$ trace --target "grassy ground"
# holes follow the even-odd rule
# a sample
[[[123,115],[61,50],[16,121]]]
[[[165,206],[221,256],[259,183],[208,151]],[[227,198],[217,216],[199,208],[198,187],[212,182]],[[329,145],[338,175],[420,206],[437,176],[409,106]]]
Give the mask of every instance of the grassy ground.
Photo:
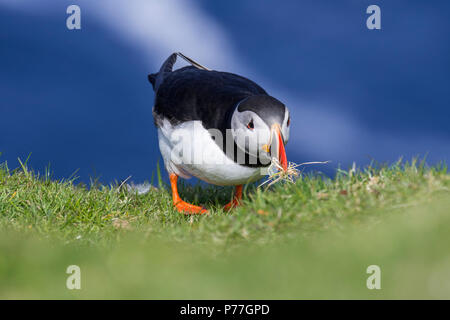
[[[231,197],[231,189],[185,185],[181,190],[183,199],[209,207],[210,215],[187,217],[172,210],[170,193],[162,185],[141,196],[118,187],[84,187],[69,181],[55,181],[37,176],[25,166],[12,172],[4,164],[0,170],[0,298],[227,298],[282,298],[289,299],[312,298],[450,298],[450,177],[445,166],[430,167],[414,161],[385,166],[369,167],[362,170],[339,171],[333,180],[317,175],[304,176],[294,184],[279,184],[269,190],[259,189],[253,186],[246,189],[244,205],[228,214],[220,209]],[[66,289],[66,267],[74,264],[80,266],[82,274],[82,290]],[[381,290],[368,290],[366,285],[368,265],[379,265],[382,273]]]

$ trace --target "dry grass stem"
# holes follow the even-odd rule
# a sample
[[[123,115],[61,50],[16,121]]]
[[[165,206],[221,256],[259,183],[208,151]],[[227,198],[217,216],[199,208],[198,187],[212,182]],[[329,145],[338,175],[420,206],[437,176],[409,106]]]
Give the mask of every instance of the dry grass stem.
[[[269,174],[268,179],[258,186],[259,187],[268,184],[267,188],[276,183],[283,181],[287,182],[294,183],[296,178],[299,177],[301,172],[297,168],[301,166],[309,165],[314,164],[325,164],[330,162],[328,161],[321,161],[307,162],[296,164],[293,162],[289,162],[286,170],[284,170],[277,158],[272,158],[272,162],[269,168]]]

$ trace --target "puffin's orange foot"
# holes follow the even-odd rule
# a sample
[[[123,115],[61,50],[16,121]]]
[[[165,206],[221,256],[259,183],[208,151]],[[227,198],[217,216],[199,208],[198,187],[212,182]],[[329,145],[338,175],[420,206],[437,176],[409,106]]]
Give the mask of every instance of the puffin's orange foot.
[[[234,199],[233,200],[226,205],[225,205],[223,209],[226,211],[228,211],[240,205],[240,202],[238,200]]]
[[[204,214],[209,212],[205,209],[199,206],[196,206],[188,203],[184,201],[179,201],[179,202],[175,204],[177,211],[186,215],[197,214]]]
[[[227,211],[231,210],[231,209],[240,205],[240,201],[242,198],[242,190],[243,186],[241,185],[237,185],[239,186],[236,186],[235,194],[232,201],[226,205],[224,206],[224,210]]]

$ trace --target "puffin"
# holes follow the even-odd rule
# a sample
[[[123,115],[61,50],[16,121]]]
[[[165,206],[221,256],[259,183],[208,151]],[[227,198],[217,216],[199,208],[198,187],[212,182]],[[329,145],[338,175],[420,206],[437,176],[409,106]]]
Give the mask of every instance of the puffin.
[[[222,186],[235,186],[235,191],[230,202],[223,208],[227,211],[239,205],[242,198],[243,185],[257,181],[267,175],[272,162],[276,160],[280,169],[286,171],[288,166],[285,150],[285,146],[289,139],[290,125],[290,114],[288,108],[281,102],[267,93],[261,86],[246,78],[236,74],[208,69],[179,52],[170,55],[162,65],[159,72],[149,74],[148,79],[152,86],[155,94],[153,110],[154,123],[157,129],[159,147],[171,185],[173,205],[178,212],[188,215],[195,214],[204,214],[209,211],[203,207],[183,201],[178,193],[177,182],[179,178],[187,179],[194,177],[211,184]],[[191,65],[172,70],[178,56],[188,61]]]

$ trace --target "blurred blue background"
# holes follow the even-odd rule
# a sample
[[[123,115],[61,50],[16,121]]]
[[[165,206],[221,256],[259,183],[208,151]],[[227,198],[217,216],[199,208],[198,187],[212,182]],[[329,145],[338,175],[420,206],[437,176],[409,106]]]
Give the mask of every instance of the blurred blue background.
[[[362,0],[252,1],[98,0],[94,1],[0,0],[0,162],[8,161],[10,167],[18,167],[17,158],[26,159],[31,152],[29,166],[41,171],[50,164],[55,178],[68,177],[79,168],[80,181],[88,182],[90,177],[99,178],[104,184],[129,177],[136,182],[149,180],[160,156],[151,113],[154,95],[146,75],[155,72],[170,53],[180,51],[212,69],[234,72],[253,79],[290,108],[292,115],[291,139],[287,147],[288,159],[297,162],[331,160],[332,164],[315,168],[332,175],[336,166],[348,167],[354,162],[361,167],[374,159],[381,162],[427,154],[428,163],[448,161],[450,154],[450,41],[450,1],[366,1]],[[81,6],[82,30],[68,30],[66,9],[71,3]],[[366,9],[372,3],[381,7],[381,30],[368,30]]]

